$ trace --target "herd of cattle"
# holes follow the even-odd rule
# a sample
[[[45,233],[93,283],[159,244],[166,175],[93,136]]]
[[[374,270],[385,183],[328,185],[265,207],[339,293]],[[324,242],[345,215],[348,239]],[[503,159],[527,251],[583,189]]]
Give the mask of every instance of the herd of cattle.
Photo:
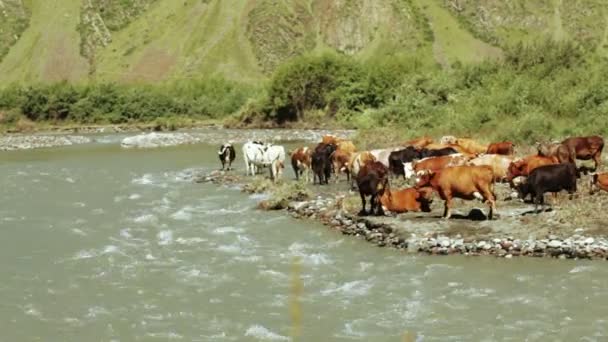
[[[399,213],[410,211],[420,211],[429,212],[433,193],[437,193],[444,202],[444,218],[450,218],[454,198],[483,200],[489,207],[488,219],[496,210],[496,197],[493,186],[497,182],[507,182],[523,200],[530,195],[538,212],[538,205],[544,206],[544,194],[548,192],[556,193],[565,189],[571,196],[577,191],[577,181],[584,172],[593,171],[591,189],[599,188],[608,191],[608,173],[602,174],[595,173],[601,164],[601,155],[604,145],[603,138],[598,136],[568,138],[559,143],[537,144],[537,153],[521,158],[514,157],[514,144],[507,141],[485,145],[470,139],[444,135],[437,143],[431,138],[425,137],[405,142],[398,147],[358,152],[353,142],[328,135],[314,148],[302,147],[290,152],[292,166],[297,180],[304,178],[306,182],[327,184],[333,173],[337,182],[340,174],[344,174],[352,187],[357,186],[363,204],[359,215],[373,214],[382,215],[384,210]],[[255,175],[260,167],[269,167],[272,180],[276,181],[283,172],[286,152],[283,146],[253,141],[243,144],[243,155],[247,174]],[[230,169],[236,155],[234,148],[231,144],[224,144],[218,152],[223,168]],[[415,178],[415,186],[403,189],[392,189],[389,182],[390,174],[407,180]],[[595,168],[577,167],[576,160],[593,160]],[[366,211],[366,199],[370,197],[370,210]]]

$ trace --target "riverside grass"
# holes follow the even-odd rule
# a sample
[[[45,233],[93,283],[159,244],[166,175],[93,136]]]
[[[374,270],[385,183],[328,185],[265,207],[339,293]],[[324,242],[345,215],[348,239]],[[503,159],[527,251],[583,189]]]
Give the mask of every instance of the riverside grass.
[[[455,64],[448,70],[413,56],[396,56],[364,60],[333,53],[314,54],[297,57],[279,66],[266,82],[254,85],[217,78],[164,83],[154,85],[102,83],[75,85],[66,82],[30,86],[10,85],[0,90],[0,124],[12,125],[24,118],[36,124],[69,122],[74,124],[109,123],[156,123],[163,129],[178,129],[192,120],[214,119],[234,127],[331,127],[359,128],[362,145],[378,146],[417,136],[450,134],[476,137],[488,141],[532,142],[576,135],[607,134],[608,125],[604,117],[608,107],[608,88],[603,77],[608,71],[608,61],[589,52],[585,46],[566,41],[543,40],[530,45],[520,44],[507,49],[503,60],[490,60],[468,65]]]

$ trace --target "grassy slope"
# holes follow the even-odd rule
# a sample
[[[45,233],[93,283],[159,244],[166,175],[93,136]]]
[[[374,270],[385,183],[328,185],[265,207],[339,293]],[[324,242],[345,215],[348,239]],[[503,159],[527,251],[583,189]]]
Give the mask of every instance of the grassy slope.
[[[608,11],[601,0],[444,0],[363,0],[351,1],[313,0],[155,0],[145,12],[136,14],[112,33],[112,42],[106,47],[99,47],[94,62],[95,78],[127,82],[156,81],[218,74],[254,83],[260,80],[278,64],[288,58],[305,52],[332,49],[366,58],[382,55],[416,55],[427,61],[432,54],[441,65],[448,66],[457,61],[476,62],[483,58],[501,56],[501,50],[485,42],[502,47],[517,41],[529,41],[539,36],[547,35],[559,39],[583,40],[596,44],[597,50],[605,54],[608,50]],[[0,81],[4,84],[13,81],[25,82],[66,80],[77,81],[87,80],[89,67],[79,51],[80,37],[77,30],[82,0],[31,0],[31,23],[0,64]],[[434,42],[425,34],[420,16],[426,17],[432,27]],[[412,11],[412,3],[418,8],[419,12]]]
[[[242,14],[246,2],[238,0],[214,0],[206,4],[198,0],[177,1],[165,0],[152,5],[148,12],[120,31],[113,35],[112,43],[104,49],[98,57],[97,78],[127,81],[156,81],[166,79],[221,73],[234,78],[238,76],[248,79],[254,79],[260,76],[249,46],[242,38]]]
[[[76,81],[85,79],[88,71],[88,65],[85,59],[79,54],[79,35],[77,28],[79,18],[80,0],[31,0],[31,18],[29,27],[23,32],[22,36],[0,63],[0,80],[5,83],[17,81],[22,82],[54,81],[65,80]]]
[[[456,61],[465,62],[478,62],[487,58],[499,58],[503,55],[501,50],[473,37],[471,33],[460,27],[458,21],[444,8],[434,0],[418,0],[418,3],[429,20],[435,36],[435,40],[433,48],[436,61],[445,66],[450,65]]]

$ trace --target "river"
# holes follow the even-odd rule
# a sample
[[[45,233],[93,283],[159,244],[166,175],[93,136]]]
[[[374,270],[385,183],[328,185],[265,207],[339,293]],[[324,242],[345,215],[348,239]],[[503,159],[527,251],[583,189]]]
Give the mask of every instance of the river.
[[[419,341],[572,340],[605,341],[608,337],[608,269],[603,262],[518,258],[417,256],[376,247],[358,239],[344,236],[312,222],[295,220],[280,212],[263,212],[253,209],[259,197],[247,195],[235,188],[192,183],[183,179],[192,169],[217,169],[217,146],[203,144],[147,150],[120,149],[117,137],[109,136],[90,144],[37,150],[5,152],[0,154],[0,268],[0,340],[5,341],[255,341],[290,340],[294,336],[292,312],[300,313],[301,341],[401,341],[406,332]],[[244,172],[239,150],[235,172]],[[299,297],[293,289],[298,283],[294,278],[300,279],[302,287]]]

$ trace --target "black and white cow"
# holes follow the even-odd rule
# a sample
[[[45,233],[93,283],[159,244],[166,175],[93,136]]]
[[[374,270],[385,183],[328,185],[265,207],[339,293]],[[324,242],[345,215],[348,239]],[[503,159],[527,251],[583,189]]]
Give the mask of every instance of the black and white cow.
[[[225,170],[226,163],[227,165],[227,170],[231,170],[231,165],[232,163],[235,159],[236,155],[234,147],[229,143],[224,143],[220,148],[218,152],[219,158],[222,164],[222,170]]]

